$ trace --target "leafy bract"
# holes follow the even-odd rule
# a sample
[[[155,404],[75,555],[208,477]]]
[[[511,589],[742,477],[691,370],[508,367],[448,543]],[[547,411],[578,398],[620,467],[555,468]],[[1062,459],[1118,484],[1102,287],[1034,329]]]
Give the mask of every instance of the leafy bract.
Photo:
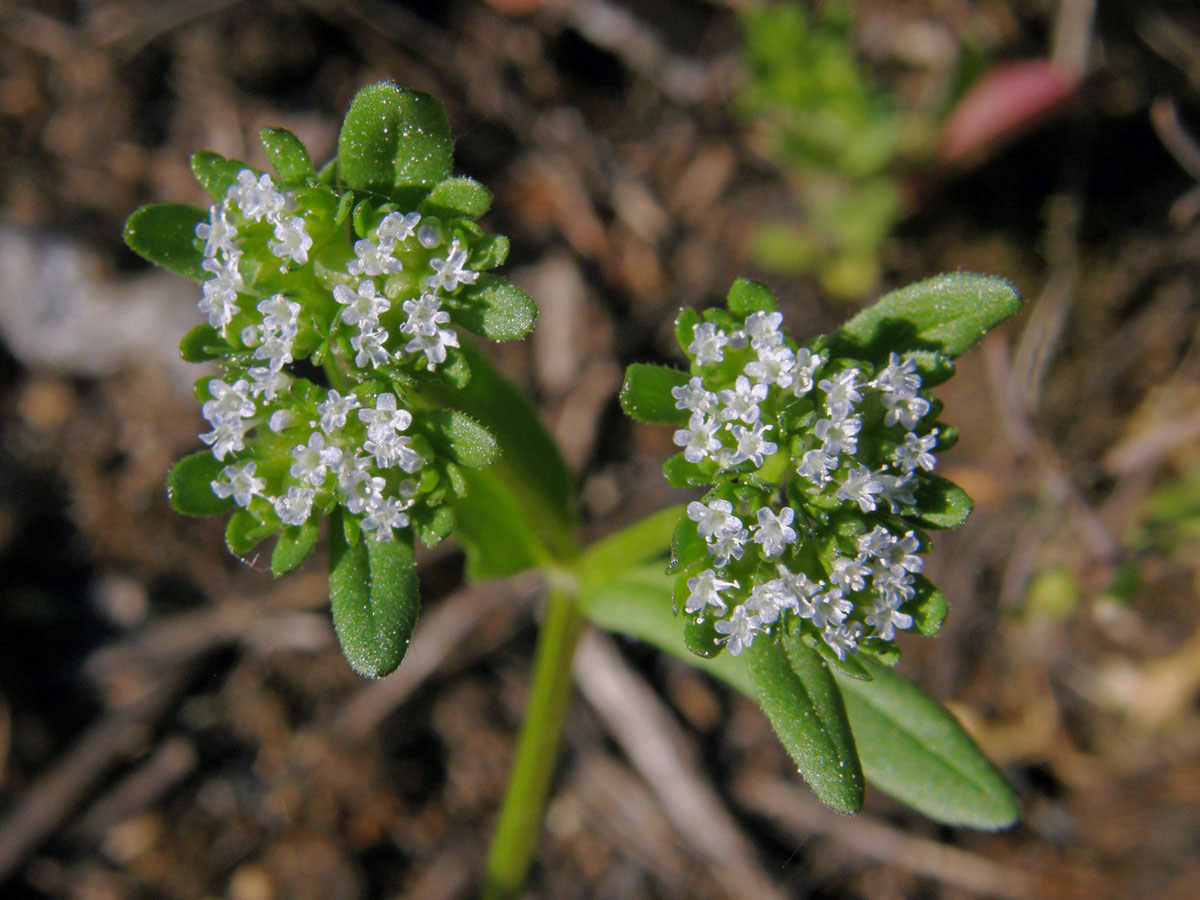
[[[460,289],[460,298],[448,299],[446,306],[452,321],[487,339],[501,341],[521,338],[533,328],[537,315],[537,305],[526,293],[506,279],[488,274],[480,274],[476,283]]]
[[[194,453],[179,460],[170,471],[167,481],[168,500],[175,511],[188,516],[209,516],[227,511],[235,504],[232,498],[220,498],[213,491],[212,484],[220,474],[224,465],[207,450]]]
[[[283,128],[267,127],[260,132],[260,138],[269,160],[284,184],[291,186],[299,186],[315,176],[312,161],[302,142],[291,132]]]
[[[124,230],[124,240],[128,246],[146,260],[196,281],[202,280],[208,276],[201,266],[204,259],[202,244],[197,238],[195,232],[196,225],[209,219],[206,211],[189,205],[170,203],[158,203],[141,207],[128,218]]]
[[[674,388],[687,384],[690,377],[688,373],[660,365],[634,363],[628,367],[620,395],[620,404],[627,415],[639,421],[655,424],[683,425],[687,423],[690,415],[688,410],[678,408],[671,392]]]

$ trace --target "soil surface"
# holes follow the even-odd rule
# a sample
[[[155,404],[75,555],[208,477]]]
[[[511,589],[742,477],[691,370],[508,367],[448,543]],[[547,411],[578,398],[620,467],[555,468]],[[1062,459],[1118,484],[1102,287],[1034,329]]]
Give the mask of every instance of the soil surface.
[[[267,124],[293,129],[319,159],[333,153],[340,118],[357,88],[385,78],[435,94],[448,107],[460,171],[491,185],[498,197],[484,224],[513,242],[507,273],[539,301],[542,317],[531,340],[498,348],[499,364],[535,398],[574,470],[590,540],[682,498],[658,474],[672,447],[668,429],[630,424],[614,399],[627,363],[678,360],[669,327],[679,306],[717,304],[738,274],[769,282],[797,339],[831,330],[857,306],[825,299],[814,280],[756,268],[750,239],[765,216],[801,218],[790,187],[801,177],[765,155],[758,127],[736,111],[743,70],[737,4],[694,0],[493,0],[489,2],[41,0],[0,6],[0,897],[94,900],[445,900],[475,896],[525,703],[541,598],[536,580],[466,585],[461,552],[448,544],[418,557],[424,608],[412,650],[396,676],[368,684],[349,671],[330,628],[322,553],[296,575],[274,582],[262,559],[236,560],[224,548],[221,522],[180,518],[167,507],[163,476],[175,459],[197,448],[202,421],[188,385],[201,371],[177,360],[177,338],[198,318],[194,285],[150,269],[121,245],[123,218],[145,201],[204,202],[186,163],[198,147],[266,164],[255,135]],[[903,175],[911,211],[882,245],[883,290],[947,270],[1005,275],[1025,296],[1025,312],[990,335],[939,393],[963,439],[940,463],[977,501],[968,524],[939,538],[926,570],[952,602],[941,637],[904,639],[901,670],[948,704],[1015,785],[1025,810],[1017,827],[995,834],[940,827],[873,790],[860,817],[838,818],[812,799],[753,703],[639,643],[597,634],[586,642],[529,898],[1160,898],[1200,897],[1200,578],[1200,186],[1200,17],[1190,3],[984,2],[858,3],[852,36],[862,65],[909,108],[947,79],[967,46],[985,62],[1050,58],[1078,87],[1036,122],[951,166],[929,158]]]

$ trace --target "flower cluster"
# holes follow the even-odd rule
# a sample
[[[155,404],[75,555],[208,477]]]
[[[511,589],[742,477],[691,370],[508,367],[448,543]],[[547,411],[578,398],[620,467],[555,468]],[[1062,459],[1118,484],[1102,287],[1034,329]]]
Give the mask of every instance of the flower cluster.
[[[829,659],[842,663],[859,650],[887,659],[895,658],[895,632],[912,628],[941,598],[920,574],[927,545],[919,499],[933,482],[934,450],[953,441],[953,431],[933,422],[941,406],[925,392],[916,359],[892,352],[881,364],[835,356],[826,337],[798,347],[781,331],[782,315],[767,304],[742,316],[710,309],[704,321],[687,309],[677,322],[677,335],[692,367],[671,391],[676,411],[688,421],[673,436],[683,454],[667,463],[667,475],[675,484],[712,484],[704,499],[689,504],[677,534],[673,570],[680,571],[676,597],[696,629],[710,628],[711,643],[738,654],[759,636],[779,628],[799,632]]]

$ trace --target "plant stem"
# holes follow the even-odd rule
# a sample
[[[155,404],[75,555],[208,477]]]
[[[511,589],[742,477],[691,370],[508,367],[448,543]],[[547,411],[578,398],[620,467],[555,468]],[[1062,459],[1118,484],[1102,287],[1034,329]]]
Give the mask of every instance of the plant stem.
[[[561,588],[552,586],[548,594],[546,614],[537,645],[530,700],[506,794],[495,829],[484,878],[481,900],[513,900],[522,889],[538,842],[572,688],[571,663],[578,640],[586,623],[572,594]]]

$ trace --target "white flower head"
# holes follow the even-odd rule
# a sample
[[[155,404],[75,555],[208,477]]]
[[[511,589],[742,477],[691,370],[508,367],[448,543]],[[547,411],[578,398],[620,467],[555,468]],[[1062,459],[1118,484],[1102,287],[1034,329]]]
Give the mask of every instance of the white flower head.
[[[342,395],[336,390],[332,389],[328,393],[326,399],[318,403],[316,407],[319,417],[319,427],[327,434],[334,434],[345,426],[348,414],[361,406],[358,399],[354,394]]]
[[[379,316],[390,308],[390,300],[378,293],[375,283],[369,279],[362,279],[354,289],[346,285],[335,285],[332,292],[335,301],[343,306],[340,316],[346,324],[359,327],[363,331],[368,331],[378,326]]]
[[[474,284],[478,277],[478,273],[466,268],[467,258],[467,250],[462,248],[457,238],[452,241],[445,258],[431,258],[430,265],[435,273],[426,279],[427,285],[434,290],[455,291],[460,284]]]
[[[833,418],[844,418],[862,398],[859,379],[860,371],[856,368],[851,368],[838,373],[831,378],[824,379],[818,384],[818,388],[826,394],[825,404],[827,410]]]
[[[894,462],[900,466],[902,472],[908,473],[920,468],[930,472],[935,468],[937,460],[931,451],[937,446],[937,433],[936,429],[931,433],[922,437],[912,432],[906,433],[904,443],[896,447],[893,456]]]
[[[377,497],[369,508],[367,515],[362,520],[362,528],[377,541],[389,541],[393,539],[393,531],[408,525],[410,521],[406,511],[408,504],[397,497]]]
[[[671,392],[676,401],[676,408],[705,416],[715,413],[718,408],[720,402],[717,394],[704,388],[700,378],[693,376],[686,385],[680,385],[672,388]]]
[[[285,261],[290,260],[297,265],[305,265],[308,260],[308,252],[314,242],[307,232],[305,220],[300,217],[279,217],[274,226],[274,240],[268,243],[268,249],[277,257]]]
[[[719,579],[717,571],[708,569],[687,580],[689,595],[685,603],[684,611],[690,614],[701,613],[709,606],[713,607],[720,615],[727,611],[727,605],[721,596],[721,592],[737,586],[735,582]]]
[[[763,435],[773,427],[765,423],[761,422],[749,428],[736,423],[728,427],[736,442],[736,449],[729,461],[729,465],[736,465],[747,460],[751,460],[756,468],[761,467],[764,463],[765,457],[774,454],[778,448],[776,443],[766,440]]]
[[[368,239],[361,239],[355,242],[354,249],[357,258],[350,261],[346,269],[349,274],[359,276],[375,276],[396,274],[402,271],[403,267],[400,260],[391,255],[393,243],[389,242],[376,243]]]
[[[328,467],[336,466],[342,456],[343,451],[335,446],[326,446],[324,434],[320,431],[315,431],[310,436],[307,444],[293,446],[292,454],[295,461],[289,469],[289,474],[302,481],[306,481],[314,487],[320,487],[326,478]]]
[[[699,323],[694,326],[693,332],[694,338],[692,343],[688,346],[688,351],[695,359],[696,364],[701,366],[721,362],[724,356],[723,348],[729,343],[729,336],[724,332],[719,330],[715,324],[709,323]]]
[[[719,396],[722,405],[719,415],[723,421],[739,420],[751,426],[760,419],[761,411],[760,404],[766,399],[768,392],[768,385],[759,383],[753,383],[744,374],[736,377],[734,388],[721,390]]]
[[[862,512],[873,512],[876,508],[876,496],[884,492],[884,485],[870,469],[860,465],[846,475],[844,480],[840,485],[836,493],[836,498],[857,503]]]
[[[239,465],[228,465],[222,469],[221,476],[224,480],[214,480],[211,484],[214,494],[223,499],[232,496],[238,506],[247,507],[252,496],[261,494],[266,485],[266,480],[256,476],[256,462],[251,460]]]
[[[760,633],[762,622],[757,616],[749,614],[745,603],[736,607],[728,619],[717,621],[713,626],[718,633],[726,636],[726,644],[731,654],[736,656],[746,647],[751,645],[756,635]]]
[[[686,511],[689,518],[697,523],[697,531],[699,536],[710,542],[720,537],[721,534],[729,530],[740,528],[742,524],[740,519],[733,512],[733,507],[731,501],[715,498],[706,503],[695,501],[688,504]]]
[[[300,525],[307,521],[311,514],[316,491],[310,487],[301,487],[293,485],[289,487],[285,496],[275,497],[272,501],[276,513],[284,524],[291,526]]]
[[[687,429],[680,429],[675,432],[673,439],[676,445],[684,448],[685,459],[691,463],[698,463],[720,451],[723,445],[717,435],[720,425],[718,421],[696,413],[691,418]]]
[[[754,527],[753,541],[761,545],[764,557],[779,556],[787,546],[795,542],[798,533],[790,526],[795,517],[795,511],[789,507],[784,507],[778,514],[767,508],[760,508],[757,513],[757,523]]]

